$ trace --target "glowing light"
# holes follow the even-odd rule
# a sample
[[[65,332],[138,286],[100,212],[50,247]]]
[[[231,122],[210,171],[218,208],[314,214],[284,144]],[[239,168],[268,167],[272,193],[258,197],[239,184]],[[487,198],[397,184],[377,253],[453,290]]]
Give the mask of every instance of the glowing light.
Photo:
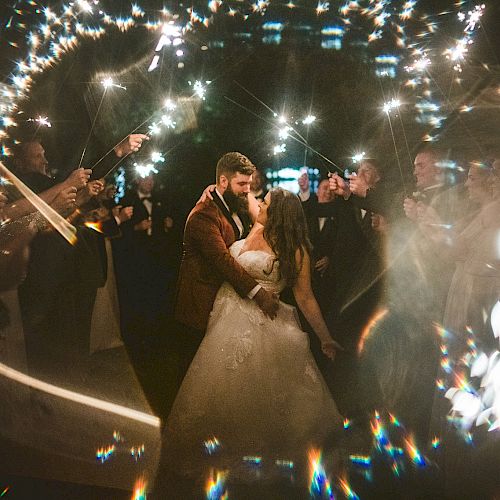
[[[156,151],[151,153],[151,159],[153,163],[157,163],[161,162],[161,163],[165,162],[165,159],[161,152],[157,152]]]
[[[388,312],[388,308],[383,308],[376,312],[370,319],[363,330],[361,334],[357,349],[359,354],[363,351],[364,347],[366,341],[369,337],[378,323],[386,316]]]
[[[166,128],[175,129],[176,125],[176,123],[170,115],[162,115],[161,120],[161,122]]]
[[[112,445],[105,448],[101,448],[97,450],[96,455],[97,460],[100,460],[102,464],[103,463],[109,459],[115,452],[117,448],[113,445]]]
[[[293,469],[294,467],[294,462],[289,460],[277,459],[275,462],[275,466],[276,464],[279,468],[280,467],[288,469]]]
[[[365,467],[370,467],[372,461],[370,456],[356,455],[350,455],[349,458],[351,462],[355,465]]]
[[[123,86],[119,84],[115,83],[111,77],[107,77],[101,82],[104,87],[106,90],[112,87],[120,88],[126,90],[126,87]]]
[[[10,489],[10,487],[8,486],[0,493],[0,497],[2,497],[6,495]]]
[[[292,130],[291,127],[287,126],[280,129],[279,128],[278,135],[281,140],[285,140],[288,138],[289,134],[290,131]]]
[[[49,117],[43,117],[39,116],[38,118],[31,118],[26,121],[33,122],[35,122],[39,124],[41,126],[45,126],[49,128],[53,127],[52,126],[48,118]]]
[[[219,471],[215,472],[212,470],[206,484],[205,491],[207,500],[220,500],[227,499],[228,496],[225,485],[227,474],[228,473]]]
[[[500,337],[500,300],[495,303],[495,304],[492,310],[490,320],[491,325],[495,339]]]
[[[359,163],[365,158],[366,154],[364,151],[363,152],[357,153],[356,154],[352,156],[352,159],[353,163]]]
[[[305,125],[309,125],[313,123],[316,119],[316,116],[312,115],[307,115],[302,121],[303,124]]]
[[[328,11],[329,9],[329,2],[327,2],[319,1],[316,8],[316,13],[319,15],[324,13]]]
[[[99,221],[96,222],[88,221],[84,223],[85,227],[89,228],[97,232],[102,233],[104,232],[103,229],[102,223]]]
[[[354,492],[346,480],[339,478],[339,484],[343,492],[347,499],[352,500],[359,500],[359,496]]]
[[[262,462],[262,457],[258,456],[244,456],[243,459],[243,461],[249,463],[253,465],[260,465]]]
[[[328,498],[333,499],[334,497],[330,483],[327,477],[321,461],[321,451],[313,449],[308,452],[309,457],[310,471],[310,483],[309,490],[312,496],[317,496],[321,497],[326,494]]]
[[[352,423],[350,419],[346,418],[343,421],[343,425],[344,429],[347,429],[351,427]]]
[[[441,442],[439,438],[438,437],[434,437],[432,441],[432,448],[436,449],[440,446]]]
[[[153,164],[142,164],[134,163],[133,165],[135,169],[135,171],[141,178],[145,178],[150,176],[150,175],[158,173],[158,171],[154,166]]]
[[[444,53],[449,60],[453,61],[458,61],[463,60],[468,51],[468,47],[473,41],[465,37],[458,41],[457,41],[455,46],[448,49]]]
[[[424,458],[416,447],[412,437],[404,439],[404,441],[407,453],[411,459],[417,466],[422,467],[426,465]]]
[[[275,145],[273,149],[273,154],[276,155],[286,152],[286,144],[284,143],[276,145]]]
[[[138,479],[137,479],[134,485],[133,494],[132,500],[146,500],[147,496],[146,494],[147,492],[147,483],[143,477],[142,477]]]
[[[142,445],[137,447],[133,447],[130,449],[130,453],[132,457],[137,462],[144,454],[145,450],[145,446],[143,443]]]
[[[204,442],[205,451],[210,455],[214,454],[214,453],[220,449],[221,445],[220,441],[215,437],[212,438],[205,441]]]
[[[384,103],[383,107],[383,111],[387,114],[389,114],[392,110],[397,109],[401,106],[401,101],[398,99],[392,99],[389,101]]]
[[[193,83],[193,88],[195,95],[199,97],[200,99],[205,100],[206,88],[202,83],[201,81],[195,81],[194,85]]]
[[[152,124],[148,126],[149,134],[152,135],[157,135],[161,132],[161,128],[158,124],[154,123],[152,123]]]

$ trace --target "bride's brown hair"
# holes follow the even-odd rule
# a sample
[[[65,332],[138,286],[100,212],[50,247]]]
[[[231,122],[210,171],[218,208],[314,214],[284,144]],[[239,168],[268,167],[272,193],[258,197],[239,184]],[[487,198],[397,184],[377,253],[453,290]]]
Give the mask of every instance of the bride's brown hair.
[[[296,250],[300,252],[300,263],[302,262],[305,252],[310,253],[311,249],[311,244],[309,240],[307,224],[303,209],[299,198],[291,192],[278,187],[270,190],[271,201],[267,210],[267,220],[264,229],[264,238],[276,255],[280,265],[280,274],[288,286],[295,286],[301,267],[296,261]]]

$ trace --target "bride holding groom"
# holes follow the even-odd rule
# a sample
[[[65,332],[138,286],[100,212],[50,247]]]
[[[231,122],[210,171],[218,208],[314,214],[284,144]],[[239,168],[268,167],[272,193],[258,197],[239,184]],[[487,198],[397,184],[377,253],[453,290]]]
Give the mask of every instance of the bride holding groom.
[[[229,471],[231,479],[244,482],[255,480],[255,474],[245,457],[258,457],[260,479],[271,479],[279,474],[275,461],[293,462],[299,472],[307,462],[307,451],[312,446],[321,446],[327,438],[341,428],[341,417],[310,352],[308,337],[297,322],[295,309],[279,301],[277,297],[286,285],[291,287],[299,307],[319,338],[323,353],[333,360],[337,345],[331,337],[311,289],[310,278],[310,248],[305,217],[298,197],[282,188],[272,189],[259,205],[248,195],[255,166],[241,153],[227,153],[218,162],[216,172],[217,182],[213,197],[197,204],[188,217],[184,235],[184,252],[179,277],[176,319],[185,325],[186,368],[192,359],[166,424],[162,440],[162,458],[157,475],[155,490],[157,495],[175,492],[176,478],[183,477],[204,482],[212,468]]]

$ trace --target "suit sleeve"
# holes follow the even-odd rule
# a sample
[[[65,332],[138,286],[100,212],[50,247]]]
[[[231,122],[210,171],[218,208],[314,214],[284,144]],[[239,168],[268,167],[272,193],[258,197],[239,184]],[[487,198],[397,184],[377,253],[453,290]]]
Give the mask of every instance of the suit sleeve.
[[[186,225],[186,231],[194,247],[198,249],[203,256],[215,269],[224,279],[232,285],[240,296],[246,297],[251,290],[258,284],[231,255],[222,236],[218,225],[214,218],[201,212],[197,212],[190,217]]]

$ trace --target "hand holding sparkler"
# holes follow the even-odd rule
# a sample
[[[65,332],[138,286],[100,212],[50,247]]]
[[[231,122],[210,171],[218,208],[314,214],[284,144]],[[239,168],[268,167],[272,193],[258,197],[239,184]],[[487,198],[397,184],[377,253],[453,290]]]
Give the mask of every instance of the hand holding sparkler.
[[[71,186],[63,189],[59,192],[50,205],[53,209],[61,215],[66,216],[73,212],[75,208],[76,201],[77,191],[76,187]]]
[[[115,153],[118,158],[122,158],[134,152],[138,152],[142,145],[143,141],[149,141],[149,136],[145,134],[130,134],[114,148]]]
[[[379,233],[386,233],[388,228],[388,224],[386,218],[379,214],[372,214],[371,217],[371,225],[374,230]]]
[[[349,188],[349,184],[342,178],[336,173],[329,173],[329,187],[332,192],[336,194],[345,198],[350,196],[351,192]]]
[[[152,227],[152,222],[151,218],[149,218],[143,220],[136,224],[135,223],[134,230],[137,231],[147,231],[147,232],[151,231]]]
[[[113,215],[113,216],[118,218],[120,224],[129,220],[130,220],[133,215],[133,207],[131,206],[123,207],[120,205],[118,205],[112,209]]]
[[[104,183],[100,180],[91,180],[93,181],[89,181],[86,187],[87,190],[90,196],[90,197],[94,197],[98,195],[104,188]]]
[[[89,180],[92,170],[90,169],[79,168],[72,171],[64,182],[66,187],[74,187],[78,190],[84,188],[87,184]]]
[[[417,202],[415,199],[411,198],[405,198],[403,205],[403,207],[406,217],[414,222],[416,222],[418,217],[417,212]]]

